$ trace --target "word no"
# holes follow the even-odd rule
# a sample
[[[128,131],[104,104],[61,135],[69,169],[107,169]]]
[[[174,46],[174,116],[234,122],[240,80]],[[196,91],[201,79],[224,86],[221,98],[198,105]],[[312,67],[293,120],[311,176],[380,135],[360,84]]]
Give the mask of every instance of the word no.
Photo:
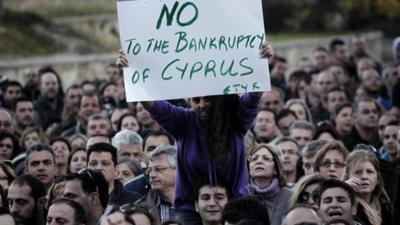
[[[171,12],[165,4],[162,8],[160,15],[157,22],[156,29],[160,29],[164,17],[166,17],[166,24],[167,26],[171,26],[173,21],[173,18],[177,10],[176,21],[178,25],[183,27],[186,26],[193,24],[194,22],[198,17],[198,9],[196,5],[194,3],[190,2],[186,2],[181,5],[179,9],[178,10],[179,5],[179,1],[176,1],[173,6]],[[190,7],[193,11],[194,9],[194,15],[187,21],[182,21],[181,17],[182,13],[187,7]]]

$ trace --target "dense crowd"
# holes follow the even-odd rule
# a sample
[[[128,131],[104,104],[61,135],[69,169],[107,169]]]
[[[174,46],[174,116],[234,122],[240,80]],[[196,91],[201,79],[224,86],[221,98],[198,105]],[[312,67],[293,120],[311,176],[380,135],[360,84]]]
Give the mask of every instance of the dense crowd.
[[[246,93],[238,95],[204,96],[176,100],[147,102],[126,102],[122,71],[122,67],[130,65],[122,51],[117,62],[105,66],[105,75],[73,84],[64,89],[60,76],[53,67],[29,68],[24,71],[24,85],[7,75],[1,75],[0,88],[0,225],[39,225],[49,224],[78,225],[115,225],[119,224],[146,225],[220,225],[224,224],[259,225],[316,225],[327,224],[394,225],[400,222],[400,81],[400,38],[393,40],[393,63],[382,63],[369,53],[368,44],[362,36],[354,36],[349,44],[338,38],[333,39],[328,46],[317,46],[309,57],[300,58],[288,74],[288,61],[274,52],[268,43],[263,44],[260,54],[268,58],[272,90],[261,93]]]

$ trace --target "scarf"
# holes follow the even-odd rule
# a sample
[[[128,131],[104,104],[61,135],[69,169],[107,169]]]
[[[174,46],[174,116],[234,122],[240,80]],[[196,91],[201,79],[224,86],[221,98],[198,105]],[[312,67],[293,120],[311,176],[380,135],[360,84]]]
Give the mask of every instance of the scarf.
[[[248,187],[249,189],[249,193],[250,193],[261,196],[265,199],[268,199],[276,197],[279,193],[280,189],[279,182],[277,178],[273,178],[273,179],[268,187],[264,188],[260,188],[254,184],[254,183],[251,179]]]

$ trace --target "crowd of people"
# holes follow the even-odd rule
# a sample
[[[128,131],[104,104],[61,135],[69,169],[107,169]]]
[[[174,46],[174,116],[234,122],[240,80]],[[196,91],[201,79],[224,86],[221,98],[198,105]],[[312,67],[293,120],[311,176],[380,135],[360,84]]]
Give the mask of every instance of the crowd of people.
[[[310,56],[299,59],[289,73],[287,60],[273,51],[268,42],[262,46],[261,55],[268,58],[272,91],[216,96],[204,96],[169,101],[139,102],[126,102],[121,68],[130,64],[122,51],[116,63],[105,66],[105,75],[75,83],[64,89],[61,77],[52,66],[24,70],[24,85],[5,74],[0,82],[0,225],[42,225],[46,224],[81,225],[220,225],[224,224],[259,225],[318,225],[325,224],[396,225],[400,219],[400,112],[400,38],[393,40],[393,62],[383,63],[370,54],[366,40],[361,36],[354,36],[349,43],[339,38],[333,39],[328,46],[317,46]]]

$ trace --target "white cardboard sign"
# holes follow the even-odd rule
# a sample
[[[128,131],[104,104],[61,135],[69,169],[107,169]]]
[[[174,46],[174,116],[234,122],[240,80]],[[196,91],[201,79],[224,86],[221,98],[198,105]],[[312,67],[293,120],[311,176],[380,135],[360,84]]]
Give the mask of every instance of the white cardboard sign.
[[[270,90],[270,83],[267,60],[259,57],[259,49],[265,38],[261,4],[261,0],[129,0],[117,2],[120,39],[122,48],[128,55],[129,67],[124,68],[124,78],[127,101],[142,101],[184,98],[199,96],[228,94]]]

